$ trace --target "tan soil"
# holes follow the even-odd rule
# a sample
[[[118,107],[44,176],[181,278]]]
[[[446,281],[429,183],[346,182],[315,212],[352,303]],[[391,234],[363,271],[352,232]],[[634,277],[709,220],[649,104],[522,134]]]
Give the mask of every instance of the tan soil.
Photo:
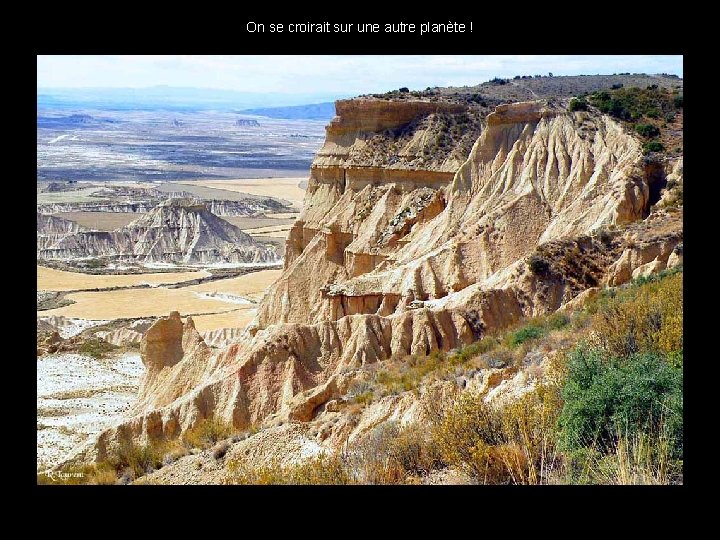
[[[115,212],[92,212],[79,211],[75,212],[65,212],[54,214],[55,216],[72,221],[93,230],[107,231],[111,231],[125,226],[132,221],[138,218],[139,214],[128,212],[129,213]]]
[[[67,296],[74,304],[60,308],[38,312],[39,316],[59,315],[92,320],[126,318],[134,318],[167,315],[170,311],[177,310],[183,315],[192,314],[224,314],[210,319],[200,316],[195,319],[199,330],[203,331],[236,326],[243,326],[254,317],[254,306],[231,303],[217,299],[200,297],[195,293],[225,293],[245,297],[258,302],[265,291],[281,273],[281,270],[265,270],[233,278],[175,289],[158,288],[124,289],[111,291],[71,293]],[[249,312],[241,315],[238,310]]]
[[[48,268],[37,265],[37,290],[56,291],[84,290],[111,287],[129,287],[145,283],[160,284],[178,283],[208,276],[211,274],[206,271],[167,273],[154,273],[131,275],[93,275],[76,272],[70,272]]]
[[[223,328],[243,328],[253,319],[256,313],[256,309],[252,306],[243,306],[243,308],[236,311],[227,312],[215,314],[200,315],[192,317],[196,327],[199,332],[203,332]]]
[[[307,178],[302,177],[286,178],[248,179],[226,180],[215,180],[193,181],[191,185],[197,185],[234,192],[247,193],[255,195],[268,196],[279,198],[291,202],[294,207],[301,209],[303,200],[305,195],[305,190],[299,187],[299,183]],[[178,184],[191,184],[178,182]]]

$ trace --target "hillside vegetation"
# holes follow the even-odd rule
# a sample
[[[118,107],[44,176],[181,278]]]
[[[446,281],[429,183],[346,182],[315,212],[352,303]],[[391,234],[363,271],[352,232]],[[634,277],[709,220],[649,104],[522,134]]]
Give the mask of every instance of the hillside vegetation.
[[[518,400],[502,407],[488,404],[481,393],[464,392],[454,401],[438,404],[430,430],[418,425],[383,427],[369,443],[371,450],[330,457],[323,455],[293,468],[274,464],[257,468],[242,460],[231,463],[228,483],[418,483],[422,477],[450,467],[459,469],[476,483],[490,484],[599,483],[603,484],[672,483],[682,482],[683,438],[683,344],[682,321],[683,305],[682,268],[606,291],[571,316],[561,314],[525,320],[511,330],[487,337],[453,353],[410,358],[391,367],[379,368],[370,381],[351,392],[354,402],[362,407],[388,394],[417,390],[425,384],[469,370],[496,365],[523,367],[540,351],[560,347],[549,376]]]

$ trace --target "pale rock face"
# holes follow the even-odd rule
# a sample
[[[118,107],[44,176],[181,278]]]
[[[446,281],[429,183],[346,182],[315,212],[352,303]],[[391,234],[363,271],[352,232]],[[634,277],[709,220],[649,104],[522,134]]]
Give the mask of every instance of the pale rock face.
[[[43,250],[66,237],[73,234],[86,230],[75,222],[54,216],[41,214],[39,211],[37,214],[37,251]]]
[[[357,313],[402,313],[413,301],[438,299],[477,283],[493,281],[495,275],[532,252],[538,244],[551,239],[586,234],[606,225],[621,224],[641,218],[648,201],[648,187],[642,178],[640,144],[610,118],[585,115],[582,122],[571,113],[558,112],[535,102],[504,105],[488,116],[486,129],[451,182],[423,185],[404,179],[376,181],[371,173],[357,190],[347,180],[348,172],[338,160],[334,176],[324,164],[321,176],[314,165],[303,212],[289,236],[285,272],[270,290],[256,318],[259,328],[276,321],[310,323]],[[431,179],[434,171],[414,171]]]
[[[667,265],[683,234],[646,233],[635,248],[612,239],[607,246],[587,236],[603,228],[642,219],[648,210],[649,188],[643,170],[640,143],[611,119],[592,113],[574,114],[536,102],[501,106],[486,118],[485,127],[462,165],[436,161],[423,170],[402,159],[397,166],[379,167],[361,160],[360,148],[380,130],[406,122],[416,114],[432,114],[431,109],[412,112],[413,105],[361,100],[338,104],[338,116],[328,128],[328,137],[313,166],[302,213],[288,237],[284,273],[267,293],[248,332],[221,350],[212,351],[188,320],[184,325],[176,313],[157,322],[147,331],[141,345],[146,370],[133,418],[101,436],[92,455],[101,457],[109,446],[128,438],[174,437],[210,415],[243,428],[260,422],[313,421],[335,413],[324,405],[333,400],[337,409],[354,370],[366,364],[409,355],[456,348],[524,316],[553,312],[601,281],[618,286],[637,273],[651,272]],[[539,244],[568,242],[575,238],[593,254],[599,278],[590,284],[566,269],[551,279],[533,273],[527,262]],[[417,400],[407,396],[390,396],[367,408],[359,425],[320,428],[322,443],[337,447],[391,417],[404,422],[421,414]],[[505,381],[495,398],[519,396],[530,383],[515,372],[487,370],[479,384],[488,392]],[[456,385],[437,387],[449,393]]]
[[[82,230],[44,242],[40,249],[40,233],[38,237],[38,258],[51,258],[106,257],[116,261],[160,262],[181,263],[244,262],[248,263],[269,262],[280,260],[274,248],[259,243],[235,226],[217,217],[208,210],[206,204],[189,199],[169,199],[124,227],[112,232]]]
[[[668,263],[672,262],[673,266],[682,263],[682,259],[674,253],[674,249],[682,240],[678,238],[670,238],[666,240],[650,244],[645,244],[626,249],[619,258],[610,268],[607,275],[606,284],[610,286],[617,286],[630,280],[659,272],[668,267]],[[674,260],[670,260],[671,255],[675,255]]]
[[[98,338],[102,339],[111,344],[118,346],[122,346],[130,344],[140,344],[144,334],[128,328],[122,328],[111,331],[101,331],[94,333]]]
[[[204,332],[201,335],[206,344],[211,347],[218,348],[224,347],[236,341],[242,337],[244,333],[244,328],[223,328]]]

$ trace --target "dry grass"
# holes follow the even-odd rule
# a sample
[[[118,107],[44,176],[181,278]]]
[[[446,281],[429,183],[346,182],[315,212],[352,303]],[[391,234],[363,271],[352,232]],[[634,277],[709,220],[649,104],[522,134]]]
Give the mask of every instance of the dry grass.
[[[50,474],[37,474],[37,484],[85,484],[93,485],[126,484],[154,471],[189,453],[176,439],[172,441],[152,441],[144,445],[138,445],[132,442],[127,442],[121,445],[103,461],[98,463],[82,465],[71,465]]]
[[[215,444],[223,440],[228,438],[237,431],[232,425],[213,418],[209,419],[204,419],[193,428],[185,432],[182,437],[182,442],[191,447],[204,448]]]
[[[646,433],[637,433],[619,437],[613,448],[602,449],[592,446],[568,456],[566,466],[557,471],[555,483],[617,485],[665,485],[682,483],[682,463],[673,459],[670,441],[661,434],[650,435]]]
[[[387,422],[378,426],[366,436],[353,450],[350,461],[358,483],[365,484],[417,484],[420,478],[442,465],[439,450],[427,427],[413,424],[402,427],[396,422]]]
[[[162,284],[178,283],[208,276],[210,275],[207,271],[168,273],[155,273],[128,275],[93,275],[76,272],[70,272],[53,269],[37,265],[37,290],[58,291],[83,290],[112,287],[126,287],[139,285],[143,283]]]
[[[433,435],[435,443],[444,462],[460,469],[481,484],[545,484],[561,464],[555,449],[555,426],[560,408],[559,388],[552,386],[541,386],[502,409],[485,403],[481,395],[469,393],[462,394],[441,416],[434,429]]]
[[[258,465],[245,459],[237,459],[229,463],[228,467],[229,473],[226,477],[224,483],[234,485],[343,485],[355,483],[345,459],[341,456],[321,454],[315,457],[294,465],[282,465],[276,460],[264,465]]]
[[[640,351],[647,351],[669,353],[683,349],[683,275],[680,271],[661,280],[648,282],[641,286],[618,291],[615,295],[600,299],[594,326],[603,348],[609,353],[616,356],[625,356]]]

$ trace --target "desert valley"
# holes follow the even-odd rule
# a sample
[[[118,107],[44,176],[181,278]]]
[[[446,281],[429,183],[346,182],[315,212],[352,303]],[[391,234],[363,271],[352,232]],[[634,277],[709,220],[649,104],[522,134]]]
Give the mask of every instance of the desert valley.
[[[453,484],[682,483],[683,80],[675,75],[630,75],[498,78],[475,86],[398,90],[336,101],[331,119],[276,118],[244,112],[70,110],[39,107],[37,206],[37,483],[186,484]]]

